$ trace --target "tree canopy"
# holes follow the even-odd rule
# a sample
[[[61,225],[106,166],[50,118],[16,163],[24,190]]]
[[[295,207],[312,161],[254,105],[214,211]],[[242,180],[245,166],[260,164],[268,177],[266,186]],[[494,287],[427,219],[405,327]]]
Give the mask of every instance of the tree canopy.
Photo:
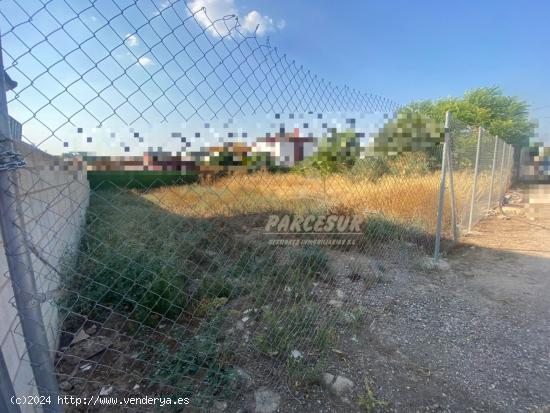
[[[389,120],[375,135],[373,149],[375,155],[399,155],[408,153],[421,151],[428,152],[432,151],[435,147],[443,142],[445,137],[444,124],[425,115],[416,111],[404,111],[397,114],[397,118]]]
[[[355,131],[337,132],[333,130],[331,135],[320,140],[314,155],[310,157],[301,164],[302,169],[314,169],[326,173],[334,172],[350,168],[360,156],[361,148],[360,137]]]
[[[499,87],[486,87],[472,90],[465,93],[463,97],[456,98],[450,97],[433,101],[429,100],[412,103],[405,108],[424,114],[437,121],[443,122],[447,111],[451,111],[454,118],[473,126],[481,126],[488,130],[492,135],[496,135],[507,142],[519,146],[529,146],[529,140],[533,135],[535,124],[528,119],[528,113],[529,105],[517,97],[505,96]]]

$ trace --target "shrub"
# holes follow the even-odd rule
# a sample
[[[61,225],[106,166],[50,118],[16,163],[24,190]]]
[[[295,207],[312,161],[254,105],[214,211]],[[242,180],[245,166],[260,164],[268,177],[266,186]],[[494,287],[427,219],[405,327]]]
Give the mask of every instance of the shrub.
[[[163,344],[156,354],[155,371],[151,378],[151,385],[159,383],[178,389],[178,397],[192,397],[194,405],[201,406],[210,405],[217,398],[229,398],[236,391],[235,387],[237,376],[234,369],[227,360],[226,354],[230,354],[230,350],[226,348],[222,342],[224,332],[222,328],[223,316],[219,315],[211,320],[202,322],[191,338],[181,337],[173,350]]]
[[[433,162],[431,161],[429,156],[424,152],[410,152],[388,158],[388,165],[389,173],[394,176],[403,176],[426,175],[431,171]]]
[[[373,182],[376,182],[384,176],[390,172],[390,168],[387,157],[377,156],[372,156],[357,160],[351,169],[350,174],[352,178],[365,178]]]
[[[323,311],[318,304],[311,302],[301,302],[288,307],[284,307],[274,310],[268,309],[264,311],[260,319],[264,329],[255,336],[254,343],[257,349],[264,354],[286,359],[294,349],[306,349],[312,352],[325,350],[333,343],[335,336],[334,328],[335,320],[322,316]]]

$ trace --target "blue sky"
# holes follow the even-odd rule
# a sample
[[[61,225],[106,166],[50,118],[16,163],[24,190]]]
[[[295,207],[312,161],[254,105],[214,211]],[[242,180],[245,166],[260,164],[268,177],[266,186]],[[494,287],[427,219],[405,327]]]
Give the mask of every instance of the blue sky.
[[[255,9],[277,21],[284,18],[286,24],[283,30],[273,30],[269,35],[273,44],[279,44],[290,56],[295,56],[305,65],[331,79],[343,80],[354,87],[384,95],[403,103],[413,100],[462,95],[463,91],[482,86],[500,86],[506,94],[517,95],[531,104],[533,109],[547,106],[532,113],[533,117],[541,117],[541,132],[550,135],[550,1],[544,0],[521,1],[517,0],[465,0],[450,2],[430,0],[356,0],[344,2],[329,0],[303,1],[237,0],[243,11]]]
[[[231,14],[238,15],[242,34],[249,35],[255,31],[262,43],[267,39],[291,60],[335,84],[348,86],[387,97],[403,104],[415,100],[461,95],[469,89],[484,86],[500,86],[506,94],[517,95],[533,106],[533,117],[540,119],[540,133],[550,143],[550,49],[550,2],[541,0],[524,2],[507,0],[464,1],[453,2],[389,0],[336,2],[332,0],[300,1],[276,0],[188,0],[190,10],[198,10],[204,6],[212,19]],[[71,2],[53,0],[45,7],[37,0],[2,0],[0,26],[4,32],[3,41],[5,64],[14,78],[20,82],[19,96],[9,95],[11,113],[20,120],[27,120],[26,129],[51,142],[52,138],[39,129],[45,126],[59,143],[75,128],[64,125],[69,117],[72,125],[86,125],[85,111],[78,112],[81,102],[100,119],[91,119],[90,126],[113,112],[109,105],[114,106],[125,121],[134,119],[136,110],[159,117],[166,116],[173,104],[162,101],[167,96],[184,112],[195,110],[187,104],[201,100],[193,95],[188,101],[181,101],[181,90],[170,89],[163,98],[159,86],[170,84],[167,73],[177,78],[186,68],[187,60],[201,57],[201,50],[190,51],[192,56],[178,55],[178,64],[168,61],[186,39],[203,31],[207,34],[198,40],[204,46],[219,40],[225,29],[222,25],[216,26],[217,32],[207,28],[209,22],[202,13],[196,12],[195,30],[184,32],[181,27],[171,33],[181,20],[190,17],[179,0],[138,0],[138,8],[129,0],[102,0],[93,9],[87,1]],[[225,99],[234,90],[229,86],[215,92]],[[153,99],[163,114],[155,114],[149,104]],[[109,87],[109,81],[125,73],[115,84],[118,90]],[[60,24],[55,19],[65,24],[65,31],[52,32]],[[102,100],[92,100],[98,89],[102,91]],[[130,98],[135,107],[121,104]],[[81,42],[81,49],[74,51],[75,42]],[[30,13],[34,15],[32,24],[27,20]],[[116,15],[125,9],[123,17]],[[223,54],[223,44],[217,48]],[[134,93],[140,83],[140,93]]]

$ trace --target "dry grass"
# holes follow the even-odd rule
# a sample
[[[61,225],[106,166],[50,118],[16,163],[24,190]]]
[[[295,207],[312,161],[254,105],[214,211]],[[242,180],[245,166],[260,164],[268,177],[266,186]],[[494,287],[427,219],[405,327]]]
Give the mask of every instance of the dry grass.
[[[376,182],[365,179],[336,174],[325,177],[305,176],[297,173],[277,174],[262,172],[248,175],[237,175],[206,183],[154,189],[142,195],[147,199],[172,212],[192,217],[231,216],[266,213],[274,211],[286,211],[297,214],[310,213],[332,213],[368,215],[374,213],[396,220],[413,224],[427,230],[435,228],[440,176],[438,172],[424,175],[410,176],[385,176]],[[471,193],[471,171],[455,172],[455,189],[459,220],[463,219],[463,211],[467,210]],[[480,198],[486,193],[491,177],[481,176],[478,182],[478,192]],[[444,220],[450,223],[450,208],[447,190],[447,199]]]

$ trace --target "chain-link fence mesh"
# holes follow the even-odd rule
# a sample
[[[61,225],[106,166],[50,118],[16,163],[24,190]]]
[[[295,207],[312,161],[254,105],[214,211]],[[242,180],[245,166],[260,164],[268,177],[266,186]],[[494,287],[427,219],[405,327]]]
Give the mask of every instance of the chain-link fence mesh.
[[[328,83],[244,31],[232,17],[211,21],[204,9],[192,10],[183,2],[130,1],[79,3],[55,0],[47,2],[4,1],[0,14],[4,68],[18,84],[8,95],[9,114],[22,124],[22,139],[12,142],[27,166],[9,172],[9,188],[17,188],[14,229],[21,232],[31,263],[16,274],[6,271],[6,280],[36,312],[9,309],[6,333],[16,347],[10,369],[16,392],[36,392],[87,397],[89,403],[112,404],[115,397],[151,395],[170,399],[186,398],[199,410],[237,410],[246,404],[252,390],[268,388],[282,395],[324,382],[343,335],[349,336],[365,317],[365,291],[382,283],[385,273],[400,265],[417,265],[420,258],[433,252],[445,132],[443,125],[418,115],[396,115],[399,106],[389,100]],[[460,230],[474,224],[500,199],[509,179],[509,146],[483,134],[476,169],[477,131],[453,120],[450,152]],[[51,357],[58,389],[47,388],[47,361],[38,364],[34,355],[41,352]],[[23,327],[30,323],[45,339],[33,342]],[[155,407],[113,404],[109,409],[151,410]],[[444,210],[444,229],[451,228],[451,213],[448,201]],[[247,132],[263,121],[266,136]],[[361,125],[352,112],[369,113]],[[176,146],[158,148],[165,140]],[[31,277],[30,287],[18,282]],[[188,124],[197,117],[201,126]]]
[[[472,128],[459,120],[453,119],[451,123],[451,161],[453,173],[455,178],[454,189],[457,213],[457,226],[460,234],[467,234],[484,217],[491,213],[495,206],[499,205],[505,192],[509,187],[512,175],[513,147],[497,137],[491,135],[482,128]]]

